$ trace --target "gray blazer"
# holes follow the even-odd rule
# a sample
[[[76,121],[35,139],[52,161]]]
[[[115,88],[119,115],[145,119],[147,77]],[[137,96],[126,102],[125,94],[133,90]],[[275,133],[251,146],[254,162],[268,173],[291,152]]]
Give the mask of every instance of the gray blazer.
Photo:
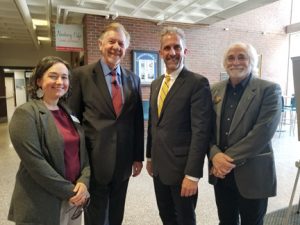
[[[60,216],[60,208],[62,200],[67,200],[74,195],[74,184],[64,178],[65,169],[64,166],[64,142],[55,124],[54,119],[51,113],[41,101],[37,100],[33,100],[17,108],[13,116],[9,125],[9,131],[12,143],[21,160],[19,169],[17,173],[15,187],[13,193],[9,212],[8,219],[14,221],[18,224],[53,225],[59,224]],[[82,129],[79,124],[73,121],[80,137],[80,153],[81,175],[76,182],[82,182],[88,187],[89,184],[90,170]],[[62,104],[61,106],[67,113],[68,111]]]
[[[211,125],[211,117],[213,113],[210,89],[208,81],[205,77],[187,70],[186,68],[183,68],[167,95],[164,102],[160,117],[158,117],[157,100],[159,92],[164,76],[158,77],[151,85],[151,90],[148,129],[147,150],[147,157],[151,158],[153,167],[153,174],[160,177],[161,181],[167,185],[180,185],[185,175],[201,178],[203,174],[203,165],[205,156],[209,148],[209,144]]]
[[[229,147],[226,151],[225,154],[233,158],[234,162],[237,166],[234,170],[235,180],[240,193],[244,198],[264,198],[276,195],[276,177],[274,161],[274,157],[271,140],[275,132],[280,119],[281,111],[281,90],[279,85],[271,82],[252,77],[249,82],[240,100],[233,118],[228,136]],[[216,144],[212,145],[209,154],[210,159],[216,154],[221,151],[218,147],[219,141],[221,114],[224,97],[228,80],[212,85],[212,93],[214,104],[214,108],[216,115],[216,128],[215,132],[216,140]],[[213,183],[217,181],[211,176],[210,182]]]

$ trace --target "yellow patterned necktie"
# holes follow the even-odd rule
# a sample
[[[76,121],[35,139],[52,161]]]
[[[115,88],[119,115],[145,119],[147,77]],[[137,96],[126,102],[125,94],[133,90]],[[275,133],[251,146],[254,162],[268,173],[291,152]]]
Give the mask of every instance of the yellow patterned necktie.
[[[159,94],[158,109],[158,115],[159,117],[164,103],[164,101],[169,90],[170,83],[171,79],[171,76],[168,74],[166,74]]]

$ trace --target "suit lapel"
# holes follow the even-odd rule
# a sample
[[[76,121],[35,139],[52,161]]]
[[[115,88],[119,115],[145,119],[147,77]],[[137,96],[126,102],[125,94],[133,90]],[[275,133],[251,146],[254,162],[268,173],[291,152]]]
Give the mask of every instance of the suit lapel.
[[[161,85],[164,78],[164,76],[161,76],[154,81],[153,86],[151,91],[154,93],[152,93],[151,102],[152,112],[154,111],[153,115],[155,115],[155,117],[156,117],[154,121],[158,121],[158,104],[157,106],[158,97]]]
[[[168,93],[164,101],[164,102],[159,119],[159,121],[160,121],[164,114],[164,112],[168,105],[176,94],[177,92],[178,94],[178,89],[182,86],[185,80],[185,69],[184,67],[176,79],[171,88],[168,92]],[[161,85],[161,82],[160,83]]]
[[[247,110],[249,106],[256,94],[256,88],[253,84],[255,81],[256,80],[252,78],[249,80],[249,84],[247,85],[245,90],[240,100],[234,115],[230,129],[229,134],[231,134],[236,128],[239,124],[244,115]]]
[[[220,130],[221,119],[222,107],[225,95],[227,84],[227,82],[223,82],[219,87],[216,92],[215,94],[214,92],[214,97],[213,101],[215,106],[214,107],[215,111],[217,115],[216,124],[217,130]],[[217,133],[217,143],[219,143],[220,138],[220,134],[218,131]]]
[[[167,106],[170,102],[176,93],[178,93],[178,89],[182,86],[184,82],[184,78],[182,72],[181,72],[175,81],[170,90],[169,90],[164,102],[161,113],[161,117],[162,116]]]
[[[132,93],[133,87],[133,82],[134,82],[124,69],[121,66],[121,76],[123,89],[124,101],[122,109],[120,115],[121,115],[128,106],[129,103],[131,102],[130,99],[129,99]]]
[[[60,103],[59,106],[64,109],[67,113],[68,117],[76,129],[78,134],[80,138],[80,140],[84,140],[85,137],[81,126],[79,120],[78,121],[74,120],[72,113],[68,107],[66,107],[64,103]],[[84,142],[80,141],[80,145],[79,150],[80,158],[83,159],[85,158],[84,150],[83,152],[82,149],[85,149]],[[80,164],[82,168],[85,160],[80,160]]]
[[[103,101],[104,98],[104,100],[112,112],[113,113],[115,113],[114,110],[112,102],[111,96],[108,89],[105,78],[100,62],[97,62],[95,65],[92,76],[95,83],[99,92],[100,92],[100,95],[99,95],[100,98],[99,101]],[[100,97],[101,96],[103,96],[103,98]]]
[[[51,113],[43,103],[39,100],[34,100],[35,103],[39,112],[40,122],[40,127],[38,127],[38,131],[41,139],[42,151],[42,152],[49,161],[55,165],[55,167],[59,169],[60,173],[60,174],[64,174],[65,169],[63,165],[64,165],[64,157],[63,152],[64,146],[64,141],[54,121],[54,119]]]

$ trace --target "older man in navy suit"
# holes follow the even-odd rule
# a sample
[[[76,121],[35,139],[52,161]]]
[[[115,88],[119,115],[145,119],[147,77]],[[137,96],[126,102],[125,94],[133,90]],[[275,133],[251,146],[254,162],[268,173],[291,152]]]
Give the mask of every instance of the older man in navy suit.
[[[237,43],[230,46],[225,53],[223,63],[224,67],[229,75],[229,79],[213,85],[212,92],[216,117],[215,142],[211,147],[209,156],[212,164],[210,171],[212,175],[210,181],[214,185],[216,201],[220,225],[238,225],[240,220],[242,225],[263,225],[263,219],[267,209],[268,197],[276,196],[276,178],[274,162],[274,157],[271,140],[275,132],[280,119],[281,109],[281,90],[278,84],[260,79],[255,76],[257,73],[257,53],[251,44]]]
[[[73,92],[70,101],[70,105],[80,119],[85,130],[87,148],[90,157],[91,171],[91,178],[90,189],[91,199],[90,204],[85,215],[85,224],[90,225],[101,225],[105,224],[118,225],[122,223],[127,188],[130,175],[136,176],[140,174],[144,157],[143,111],[140,93],[140,80],[136,75],[120,66],[120,62],[125,57],[125,52],[129,45],[130,36],[122,25],[118,23],[112,23],[106,27],[100,36],[99,41],[99,47],[101,54],[101,58],[98,62],[78,68],[73,71],[73,77],[72,82]]]

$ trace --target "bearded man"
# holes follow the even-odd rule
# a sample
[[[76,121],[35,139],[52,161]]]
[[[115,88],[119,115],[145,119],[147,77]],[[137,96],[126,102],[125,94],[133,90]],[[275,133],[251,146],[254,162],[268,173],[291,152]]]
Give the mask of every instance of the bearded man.
[[[210,148],[209,155],[211,162],[210,173],[211,171],[210,181],[214,186],[215,196],[219,219],[220,221],[219,225],[238,225],[240,220],[242,225],[263,225],[263,220],[267,210],[268,198],[276,195],[276,178],[274,160],[274,155],[271,143],[271,140],[275,132],[280,119],[281,111],[281,90],[279,85],[256,77],[258,56],[256,51],[252,45],[244,43],[234,43],[225,52],[223,61],[223,65],[229,76],[229,79],[216,84],[212,86],[212,92],[216,117],[215,132],[215,139]]]

